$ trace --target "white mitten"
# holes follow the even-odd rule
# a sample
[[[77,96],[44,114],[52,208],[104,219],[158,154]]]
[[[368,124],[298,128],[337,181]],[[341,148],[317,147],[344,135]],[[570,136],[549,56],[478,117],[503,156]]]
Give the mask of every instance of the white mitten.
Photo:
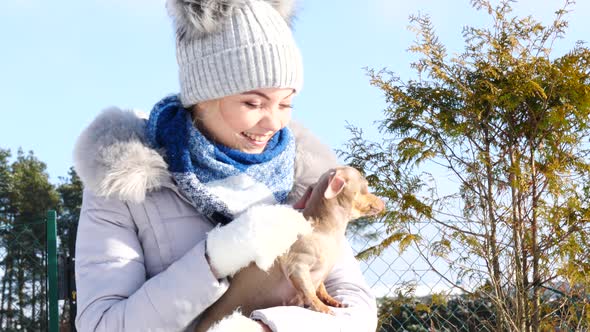
[[[312,230],[311,224],[305,219],[301,213],[286,205],[263,205],[250,208],[227,225],[215,228],[208,233],[207,242],[207,253],[212,268],[217,271],[219,277],[232,275],[242,268],[247,266],[254,261],[259,268],[266,271],[270,268],[277,257],[285,253],[300,235],[310,234]]]
[[[235,331],[244,332],[263,332],[262,326],[256,322],[242,315],[239,311],[235,311],[235,312],[228,316],[224,318],[220,321],[208,329],[207,332],[237,332]]]

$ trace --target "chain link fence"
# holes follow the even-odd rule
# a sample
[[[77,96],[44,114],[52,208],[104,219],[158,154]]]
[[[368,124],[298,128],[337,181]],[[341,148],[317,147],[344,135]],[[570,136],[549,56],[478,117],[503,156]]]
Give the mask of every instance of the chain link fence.
[[[437,245],[449,232],[448,227],[434,223],[423,222],[404,226],[405,230],[410,234],[420,235],[406,247],[401,246],[399,241],[390,244],[381,254],[360,259],[361,268],[366,279],[378,298],[379,314],[379,332],[402,331],[407,332],[462,331],[520,331],[513,326],[502,326],[495,307],[493,292],[484,271],[486,263],[457,241],[451,240],[447,247],[454,248],[444,256],[436,252]],[[541,308],[546,324],[541,326],[541,331],[588,331],[587,311],[590,301],[587,291],[582,297],[572,298],[558,288],[545,287],[541,299],[543,304]],[[387,238],[390,231],[385,224],[373,223],[355,230],[349,234],[353,248],[357,254]]]
[[[495,316],[490,302],[466,294],[465,289],[475,290],[485,285],[483,280],[463,280],[458,270],[449,264],[449,260],[433,256],[426,246],[419,243],[432,243],[441,238],[441,228],[427,223],[418,223],[406,229],[410,234],[420,234],[421,240],[412,241],[410,245],[402,250],[397,243],[393,243],[379,255],[361,260],[361,268],[366,279],[378,298],[380,332],[399,331],[425,331],[495,331]],[[382,224],[367,225],[361,232],[352,234],[351,239],[354,249],[358,253],[384,240],[387,236],[387,227]],[[459,257],[460,253],[453,255]]]

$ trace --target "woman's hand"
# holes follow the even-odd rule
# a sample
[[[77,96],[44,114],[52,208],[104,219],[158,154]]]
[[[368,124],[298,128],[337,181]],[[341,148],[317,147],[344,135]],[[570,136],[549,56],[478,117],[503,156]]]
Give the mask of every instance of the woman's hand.
[[[267,205],[252,207],[227,225],[215,228],[208,233],[206,245],[206,251],[209,263],[218,278],[232,275],[253,262],[262,270],[267,271],[272,265],[277,257],[286,252],[297,239],[299,235],[305,235],[312,231],[311,224],[305,219],[301,213],[286,205]]]

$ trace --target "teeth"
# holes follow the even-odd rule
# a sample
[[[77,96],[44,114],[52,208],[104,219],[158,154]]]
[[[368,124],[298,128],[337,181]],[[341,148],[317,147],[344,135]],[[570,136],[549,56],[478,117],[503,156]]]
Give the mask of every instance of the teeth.
[[[269,136],[270,135],[256,135],[244,132],[243,131],[243,135],[255,141],[260,142],[264,142],[268,140]]]

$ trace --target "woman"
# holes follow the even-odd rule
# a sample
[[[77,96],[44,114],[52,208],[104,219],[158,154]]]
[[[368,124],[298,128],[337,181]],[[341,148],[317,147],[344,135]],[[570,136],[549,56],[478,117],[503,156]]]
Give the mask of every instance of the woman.
[[[293,6],[292,1],[262,0],[168,0],[168,7],[176,22],[177,52],[181,93],[163,99],[155,105],[148,118],[114,108],[103,112],[79,137],[75,151],[76,170],[84,182],[85,188],[76,246],[76,274],[78,301],[77,327],[79,331],[170,331],[189,330],[200,314],[228,289],[228,276],[249,263],[264,254],[267,262],[289,246],[302,231],[301,226],[277,215],[262,225],[257,217],[241,213],[253,206],[264,204],[293,204],[322,173],[336,164],[334,154],[303,128],[291,122],[291,101],[302,85],[302,62],[287,22]],[[333,308],[336,314],[332,316],[293,306],[276,307],[255,311],[248,320],[260,331],[375,331],[376,305],[348,245],[344,255],[324,282],[331,295],[347,304],[348,308]],[[242,231],[263,228],[265,232]],[[270,252],[275,243],[282,247]],[[286,214],[293,210],[283,205]]]

